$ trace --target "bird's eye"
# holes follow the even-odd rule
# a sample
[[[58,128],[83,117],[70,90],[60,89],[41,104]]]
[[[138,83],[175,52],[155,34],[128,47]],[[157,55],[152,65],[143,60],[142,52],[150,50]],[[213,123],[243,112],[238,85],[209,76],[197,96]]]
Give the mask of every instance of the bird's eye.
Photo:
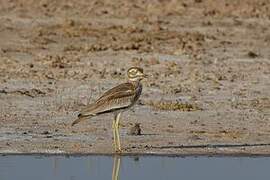
[[[134,74],[138,73],[137,72],[137,70],[136,69],[132,69],[131,73]]]

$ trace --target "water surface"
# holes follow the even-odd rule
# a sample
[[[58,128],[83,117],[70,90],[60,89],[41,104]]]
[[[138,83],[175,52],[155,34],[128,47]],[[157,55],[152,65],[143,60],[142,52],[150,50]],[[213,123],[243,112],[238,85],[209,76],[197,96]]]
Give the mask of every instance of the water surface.
[[[136,180],[163,180],[180,179],[191,180],[200,179],[215,180],[217,179],[222,180],[235,179],[239,180],[270,179],[270,157],[183,157],[147,156],[137,157],[131,157],[127,156],[121,157],[117,156],[113,157],[107,156],[47,156],[10,155],[6,156],[0,156],[0,180],[51,180],[55,179],[60,180],[105,180],[109,179]]]

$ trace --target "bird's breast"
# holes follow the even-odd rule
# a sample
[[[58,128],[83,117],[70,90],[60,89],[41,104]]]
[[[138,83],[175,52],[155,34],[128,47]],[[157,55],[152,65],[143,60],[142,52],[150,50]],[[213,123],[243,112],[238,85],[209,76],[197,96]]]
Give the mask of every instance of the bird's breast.
[[[139,83],[135,90],[135,95],[133,100],[134,104],[139,98],[141,94],[142,90],[142,85]]]

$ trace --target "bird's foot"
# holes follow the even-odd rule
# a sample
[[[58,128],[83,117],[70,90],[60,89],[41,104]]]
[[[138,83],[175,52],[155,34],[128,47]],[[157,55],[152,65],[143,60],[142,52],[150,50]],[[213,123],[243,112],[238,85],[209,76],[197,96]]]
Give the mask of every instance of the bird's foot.
[[[119,148],[115,150],[115,153],[120,154],[123,152],[121,148],[120,150]]]
[[[119,154],[122,153],[122,149],[118,147],[117,143],[114,143],[114,147],[115,153]]]

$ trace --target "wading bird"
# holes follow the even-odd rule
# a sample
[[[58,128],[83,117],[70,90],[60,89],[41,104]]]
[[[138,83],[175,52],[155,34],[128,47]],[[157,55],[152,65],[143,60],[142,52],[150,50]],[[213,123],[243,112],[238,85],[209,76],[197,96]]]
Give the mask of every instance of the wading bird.
[[[120,116],[122,112],[127,110],[134,105],[140,96],[142,91],[142,87],[141,80],[147,77],[147,75],[143,73],[143,69],[138,67],[130,67],[127,72],[128,82],[119,85],[111,89],[106,92],[99,98],[93,103],[86,106],[80,113],[77,118],[72,124],[72,126],[86,119],[99,115],[107,113],[114,113],[114,119],[112,124],[115,150],[117,152],[121,152],[121,149],[119,133],[119,126]]]

